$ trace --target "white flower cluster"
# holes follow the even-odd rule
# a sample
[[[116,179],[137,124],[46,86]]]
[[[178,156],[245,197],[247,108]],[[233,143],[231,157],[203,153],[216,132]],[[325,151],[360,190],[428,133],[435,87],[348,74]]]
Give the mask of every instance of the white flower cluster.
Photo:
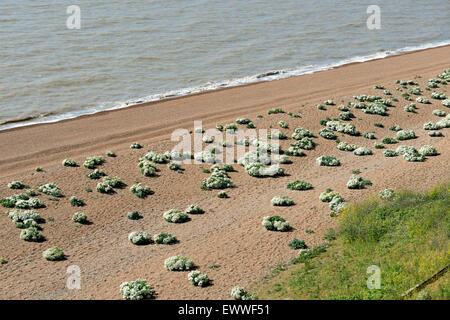
[[[104,177],[102,182],[98,183],[96,189],[98,192],[103,193],[112,193],[114,188],[119,188],[124,185],[124,184],[120,178],[116,177],[112,178],[113,177]]]
[[[50,195],[56,197],[60,197],[62,196],[62,192],[61,191],[57,186],[56,184],[52,183],[49,183],[42,185],[39,187],[39,191],[45,194]]]
[[[76,167],[77,165],[77,164],[74,160],[70,159],[65,159],[62,161],[62,165],[68,167]]]
[[[130,242],[136,245],[146,245],[151,243],[152,241],[151,235],[150,234],[146,232],[142,232],[134,231],[129,234],[128,238]]]
[[[450,99],[446,99],[442,101],[442,105],[447,106],[445,107],[450,107]]]
[[[144,198],[152,193],[151,189],[147,186],[141,184],[143,183],[139,183],[135,184],[130,187],[130,191],[138,197],[140,198]]]
[[[310,150],[314,149],[315,145],[315,143],[312,139],[308,137],[305,137],[296,142],[290,145],[292,146],[292,147],[306,150]]]
[[[44,203],[39,199],[35,198],[32,198],[27,200],[21,199],[16,199],[15,202],[15,207],[21,209],[32,209],[30,208],[36,209],[45,207]]]
[[[219,159],[216,158],[215,153],[214,153],[210,150],[203,150],[205,151],[198,152],[194,154],[194,158],[196,161],[214,164],[219,162]]]
[[[275,131],[271,133],[268,133],[267,137],[270,139],[277,140],[283,140],[287,139],[287,135],[283,132],[279,131]]]
[[[178,170],[182,167],[181,166],[179,163],[173,162],[171,162],[167,164],[167,167],[171,170],[177,171]]]
[[[140,159],[138,165],[141,169],[141,172],[143,175],[148,177],[153,176],[156,174],[156,165],[149,160],[145,159]]]
[[[153,238],[153,241],[158,244],[172,244],[176,242],[177,242],[177,238],[174,236],[170,234],[166,233],[158,233],[160,234],[155,234]]]
[[[333,190],[328,188],[328,189],[320,194],[319,199],[320,201],[325,202],[330,202],[335,198],[340,198],[342,201],[342,199],[341,195],[337,192],[333,191]]]
[[[367,107],[363,109],[363,112],[369,114],[373,114],[385,116],[389,114],[387,112],[387,108],[384,104],[376,102],[377,103],[371,103],[366,106]]]
[[[356,145],[345,142],[341,142],[337,145],[337,149],[338,149],[342,151],[353,151],[358,148],[357,147]]]
[[[222,189],[231,187],[232,183],[232,179],[228,176],[226,171],[219,167],[217,167],[213,169],[210,177],[203,179],[202,184],[202,188],[207,189]]]
[[[372,184],[369,180],[365,180],[361,177],[354,175],[352,175],[347,183],[347,188],[350,189],[365,189],[363,188],[367,185],[372,185]]]
[[[291,156],[303,156],[305,155],[303,151],[295,144],[291,144],[291,146],[287,149],[289,150],[284,151],[284,154]],[[306,139],[308,139],[307,137]],[[299,140],[298,142],[300,142]]]
[[[76,212],[73,217],[72,219],[73,221],[78,223],[83,224],[87,222],[87,215],[82,212]]]
[[[438,155],[438,153],[435,147],[429,145],[425,145],[421,147],[418,152],[422,155],[425,156],[434,156]]]
[[[334,197],[329,203],[329,207],[332,211],[339,212],[343,210],[347,205],[347,203],[345,203],[341,197]]]
[[[428,132],[429,136],[432,137],[441,137],[443,136],[442,132],[438,131],[432,131]]]
[[[31,210],[27,210],[21,211],[17,210],[13,210],[8,212],[8,216],[12,221],[17,223],[20,222],[24,222],[28,220],[32,220],[38,223],[41,219],[40,214],[36,212]]]
[[[249,293],[243,288],[239,286],[236,286],[232,288],[231,293],[231,297],[235,299],[236,300],[256,300],[257,298],[257,296]]]
[[[360,147],[354,150],[354,154],[360,156],[367,155],[371,155],[373,154],[371,150],[365,147]]]
[[[341,123],[340,121],[336,120],[326,121],[326,127],[331,130],[347,134],[354,136],[356,136],[360,134],[356,129],[354,125],[346,123]]]
[[[45,259],[49,261],[55,261],[62,260],[66,257],[65,256],[63,251],[64,250],[56,246],[54,246],[44,251],[43,254],[42,254]]]
[[[337,136],[336,136],[332,130],[325,128],[324,128],[320,130],[319,133],[320,136],[326,139],[336,139]]]
[[[274,196],[276,197],[272,198],[271,203],[274,206],[290,206],[294,205],[294,202],[290,197],[286,196]]]
[[[193,204],[190,205],[190,206],[186,208],[185,212],[188,214],[203,214],[205,212],[202,208],[197,205]]]
[[[171,271],[182,271],[189,270],[193,269],[195,265],[192,259],[189,258],[184,256],[178,255],[177,256],[173,256],[166,259],[164,263],[164,266],[166,270]]]
[[[236,118],[236,123],[239,124],[243,125],[246,124],[248,124],[252,121],[248,118],[238,118],[237,120]]]
[[[446,112],[443,111],[438,109],[436,109],[432,111],[432,114],[440,117],[444,117],[446,116]]]
[[[340,162],[336,157],[332,156],[321,156],[316,159],[316,164],[320,166],[339,166],[340,164]]]
[[[405,106],[404,109],[407,113],[408,112],[414,113],[417,108],[415,104],[413,103],[410,104]]]
[[[294,131],[292,135],[292,138],[296,140],[301,140],[302,138],[309,137],[313,137],[313,135],[312,131],[309,130],[301,127],[298,127],[294,128]]]
[[[205,136],[207,135],[203,136],[202,141],[205,143],[213,143],[215,141],[215,137],[213,136]]]
[[[124,299],[129,300],[141,300],[147,298],[152,298],[154,294],[153,288],[149,286],[146,280],[137,280],[130,282],[125,282],[120,285],[120,291]]]
[[[396,151],[389,149],[385,149],[387,150],[383,151],[383,155],[386,157],[393,157],[398,156],[398,153]]]
[[[394,190],[389,188],[387,189],[381,190],[379,193],[379,198],[384,199],[390,199],[394,194]]]
[[[338,117],[342,120],[347,121],[352,120],[350,119],[355,118],[354,114],[351,112],[348,111],[344,112],[340,113]],[[348,108],[346,109],[348,110]]]
[[[406,140],[416,138],[416,136],[413,130],[400,130],[402,131],[398,131],[396,134],[398,140]]]
[[[363,137],[371,140],[376,139],[375,134],[372,132],[367,132],[363,134]]]
[[[410,146],[400,145],[401,146],[397,147],[396,151],[398,154],[403,155],[403,158],[409,162],[420,162],[424,161],[425,157],[417,151],[414,147]]]
[[[162,164],[168,162],[169,158],[169,154],[160,154],[156,152],[152,151],[151,151],[146,154],[145,154],[143,158],[147,160],[152,161],[155,163],[159,163]],[[142,159],[141,157],[140,161]]]
[[[188,279],[194,286],[198,286],[203,287],[208,285],[209,283],[210,282],[207,274],[203,274],[199,271],[191,271],[188,275]]]
[[[431,122],[427,122],[423,125],[423,129],[426,130],[438,130],[442,128],[435,123]]]
[[[21,231],[20,236],[21,239],[30,242],[38,242],[43,240],[44,238],[43,234],[42,233],[37,227],[33,226],[31,226]]]
[[[291,164],[292,162],[287,155],[274,155],[273,160],[274,163],[285,164]]]
[[[83,164],[84,166],[85,167],[89,169],[95,169],[98,165],[102,165],[105,161],[105,159],[101,156],[95,156],[86,158]]]
[[[291,228],[290,223],[283,218],[279,216],[267,216],[263,218],[262,224],[267,230],[272,231],[278,231],[282,232],[289,231]]]
[[[447,97],[444,93],[440,93],[435,91],[436,92],[432,92],[431,97],[431,98],[439,100],[443,100],[447,99]]]
[[[418,97],[417,99],[416,97],[416,101],[419,103],[426,104],[430,104],[430,102],[427,98],[423,97]]]
[[[436,121],[436,125],[440,128],[450,128],[450,113],[449,115],[448,113],[446,117],[442,119],[437,122]]]
[[[13,181],[9,183],[8,184],[8,188],[13,189],[23,189],[28,187],[28,186],[24,184],[20,181]]]
[[[188,215],[184,212],[180,210],[172,209],[167,211],[163,213],[163,219],[168,222],[175,223],[182,223],[188,221],[189,219]]]

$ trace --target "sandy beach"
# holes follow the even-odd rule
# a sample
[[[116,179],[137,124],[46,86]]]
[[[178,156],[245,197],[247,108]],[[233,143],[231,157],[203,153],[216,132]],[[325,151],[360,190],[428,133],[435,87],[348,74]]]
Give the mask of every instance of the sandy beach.
[[[395,80],[415,80],[423,90],[429,80],[450,67],[450,45],[341,67],[308,75],[230,88],[130,107],[48,124],[42,124],[0,131],[0,199],[22,191],[8,189],[8,182],[19,180],[37,191],[38,185],[53,182],[60,187],[65,197],[55,202],[43,194],[38,197],[47,207],[37,210],[46,221],[42,226],[46,241],[39,243],[21,241],[18,230],[6,214],[0,215],[0,256],[9,262],[0,266],[0,299],[122,299],[118,288],[122,282],[145,278],[157,293],[157,299],[230,299],[230,289],[236,285],[250,288],[279,263],[288,263],[296,253],[286,245],[294,236],[312,245],[324,243],[323,234],[337,222],[329,216],[328,204],[319,201],[319,194],[328,188],[339,191],[347,202],[357,201],[376,194],[384,188],[420,190],[448,180],[450,176],[450,129],[442,129],[444,137],[430,137],[422,124],[440,119],[431,113],[435,108],[450,112],[439,100],[430,99],[431,91],[423,91],[432,104],[417,104],[417,113],[408,113],[402,108],[408,104],[396,89]],[[202,120],[204,130],[245,117],[251,118],[257,128],[277,128],[280,120],[289,123],[289,129],[282,130],[290,137],[295,127],[303,127],[315,132],[317,148],[305,151],[306,157],[289,157],[294,163],[284,165],[287,176],[261,179],[250,177],[240,165],[234,164],[235,172],[229,172],[234,188],[226,189],[229,199],[217,199],[217,190],[205,191],[200,189],[201,181],[210,175],[201,171],[210,165],[182,165],[183,174],[168,169],[166,165],[156,165],[160,170],[155,177],[144,177],[139,170],[136,162],[149,151],[164,152],[172,149],[176,143],[169,140],[173,131],[180,128],[193,130],[194,120]],[[323,127],[319,120],[337,117],[340,112],[336,106],[327,106],[327,111],[317,110],[316,105],[332,98],[337,105],[355,101],[353,95],[383,95],[372,87],[378,84],[385,86],[399,102],[394,102],[387,116],[367,114],[358,109],[350,109],[357,116],[351,122],[361,132],[374,132],[377,140],[339,134],[339,140],[370,148],[375,154],[361,157],[337,149],[335,141],[322,138],[317,133]],[[388,158],[383,156],[383,149],[374,149],[374,142],[396,134],[388,129],[395,124],[415,132],[419,138],[385,146],[394,149],[401,144],[416,146],[432,145],[439,151],[439,156],[425,158],[425,162],[407,162],[401,157]],[[119,176],[128,186],[111,195],[95,192],[98,181],[85,177],[90,171],[81,165],[87,157],[101,154],[107,161],[99,167],[111,176]],[[170,272],[164,269],[164,259],[178,254],[192,258],[200,271],[208,273],[213,285],[203,288],[195,287],[187,281],[187,272]],[[179,244],[135,246],[127,239],[131,231],[146,231],[152,234],[167,232],[177,236]],[[207,213],[200,215],[191,215],[191,221],[180,224],[167,223],[161,216],[168,209],[184,209],[191,204],[200,205]],[[290,232],[269,232],[261,226],[263,216],[280,215],[289,220],[293,228]],[[72,265],[80,266],[81,273],[81,290],[66,289],[66,268]],[[374,184],[361,190],[348,190],[346,184],[355,168]],[[41,252],[52,246],[63,247],[68,259],[53,263],[44,259]],[[137,181],[149,186],[155,193],[144,199],[137,198],[128,188]],[[342,162],[340,167],[320,167],[314,162],[320,155],[334,155]],[[288,195],[296,202],[292,207],[272,207],[270,200],[277,195]],[[298,179],[312,183],[313,190],[293,191],[286,188],[287,183]],[[76,211],[84,211],[93,224],[76,227],[71,218]],[[83,199],[87,206],[75,209],[69,202],[71,195]],[[140,211],[144,217],[138,221],[127,220],[126,213],[130,211]],[[70,157],[82,166],[73,168],[63,167],[61,161]],[[267,109],[281,107],[286,113],[267,116]],[[286,150],[294,139],[281,140],[282,149]],[[139,142],[143,149],[129,149],[132,142]],[[111,158],[104,156],[107,150],[114,151],[118,157]],[[449,95],[449,85],[435,89]],[[286,112],[300,113],[301,118],[292,118]],[[35,167],[42,167],[44,172],[36,172]],[[304,233],[307,228],[315,231],[310,234]],[[384,128],[376,127],[374,123],[382,123]],[[220,265],[211,270],[210,265]]]

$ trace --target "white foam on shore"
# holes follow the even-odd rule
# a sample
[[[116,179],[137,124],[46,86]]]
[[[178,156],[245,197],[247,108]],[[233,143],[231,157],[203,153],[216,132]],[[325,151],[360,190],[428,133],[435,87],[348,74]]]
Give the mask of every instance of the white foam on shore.
[[[62,113],[57,115],[41,116],[30,120],[5,124],[0,126],[0,131],[12,128],[25,126],[42,123],[51,123],[97,113],[103,111],[120,109],[149,102],[162,100],[170,98],[179,97],[230,87],[234,87],[253,83],[270,81],[308,74],[331,69],[352,63],[363,62],[416,51],[450,45],[450,40],[440,42],[428,43],[417,46],[411,46],[398,49],[378,52],[363,56],[357,56],[328,64],[320,65],[309,65],[293,69],[275,70],[250,76],[217,82],[211,82],[199,86],[174,90],[163,93],[154,94],[136,99],[104,105],[98,107]]]

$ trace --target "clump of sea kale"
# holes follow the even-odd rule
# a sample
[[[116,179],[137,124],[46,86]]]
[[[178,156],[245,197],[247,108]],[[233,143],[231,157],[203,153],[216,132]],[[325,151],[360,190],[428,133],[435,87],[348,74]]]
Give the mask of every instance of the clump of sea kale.
[[[215,167],[212,172],[210,177],[203,179],[202,184],[202,189],[222,189],[231,187],[232,183],[232,182],[231,178],[227,175],[226,170],[223,169],[219,167]]]
[[[158,233],[160,234],[155,234],[153,238],[153,241],[158,244],[172,244],[177,242],[178,241],[176,237],[170,234],[166,233]]]
[[[195,266],[193,260],[187,257],[179,255],[175,256],[173,256],[165,260],[164,265],[165,269],[169,271],[184,271],[193,269]]]
[[[51,261],[65,260],[65,255],[62,249],[56,246],[55,246],[48,249],[43,252],[43,256],[46,260]]]
[[[132,243],[136,245],[146,245],[151,243],[152,241],[151,235],[150,234],[146,232],[142,232],[134,231],[129,234],[128,238],[130,241]]]
[[[73,221],[78,223],[83,224],[87,223],[87,215],[82,212],[76,212],[73,217],[72,219]]]
[[[312,189],[312,185],[311,183],[299,180],[297,180],[292,182],[287,185],[287,188],[293,190],[307,190]]]
[[[361,177],[354,175],[353,174],[347,183],[347,188],[352,189],[365,189],[363,188],[367,185],[372,185],[371,181],[369,180],[365,180]]]
[[[397,132],[397,139],[400,140],[407,140],[416,138],[414,131],[410,130],[402,130]]]
[[[274,206],[291,206],[295,204],[293,200],[290,197],[286,196],[276,196],[271,200],[271,204]]]
[[[338,149],[342,151],[353,151],[358,148],[357,147],[356,145],[345,142],[340,142],[337,146]]]
[[[84,166],[85,167],[89,169],[94,169],[98,166],[103,164],[105,161],[105,159],[101,156],[95,156],[86,158],[83,164]]]
[[[262,224],[267,230],[272,231],[282,231],[280,232],[288,231],[292,228],[291,227],[288,221],[287,221],[283,218],[279,216],[267,216],[263,218]]]
[[[138,184],[135,184],[130,187],[130,191],[138,197],[140,198],[144,198],[151,194],[153,194],[152,193],[151,189],[147,186],[146,186],[141,183],[136,183]]]
[[[388,199],[392,198],[392,197],[394,194],[394,190],[389,188],[390,189],[385,189],[380,191],[379,194],[379,198],[384,199]]]
[[[163,217],[165,221],[173,223],[182,223],[188,221],[189,219],[188,215],[184,212],[180,210],[172,209],[165,212],[164,211]]]
[[[360,147],[354,150],[354,154],[360,156],[367,155],[371,155],[373,154],[371,150],[365,147]]]
[[[124,186],[125,185],[120,178],[116,177],[112,178],[113,177],[104,177],[102,182],[98,183],[96,188],[98,192],[103,193],[112,193],[114,192],[114,188],[120,188]]]
[[[192,204],[185,210],[186,213],[191,214],[203,214],[205,211],[200,207],[198,205]]]
[[[316,161],[317,165],[322,166],[339,166],[340,164],[340,162],[336,157],[332,156],[321,156],[316,159]]]
[[[237,286],[236,286],[232,288],[231,293],[231,297],[235,299],[236,300],[257,300],[258,297],[256,295],[248,293],[244,288]]]
[[[210,282],[207,274],[203,274],[199,271],[191,271],[188,275],[188,279],[194,286],[198,286],[203,287],[208,285],[209,283]]]
[[[328,188],[328,189],[320,194],[319,199],[323,202],[330,202],[335,198],[337,198],[342,199],[341,195],[337,192],[333,191],[332,189]]]
[[[50,195],[56,197],[62,197],[62,192],[55,183],[48,183],[40,186],[39,187],[39,191],[45,194]]]
[[[149,299],[154,296],[154,292],[153,288],[148,285],[147,281],[143,280],[138,280],[130,282],[125,282],[120,285],[120,291],[124,299],[129,300],[136,300]]]
[[[9,183],[8,184],[8,188],[13,189],[21,189],[28,188],[30,187],[24,184],[20,181],[13,181]]]
[[[66,167],[76,167],[79,165],[72,159],[65,159],[62,161],[62,165]]]

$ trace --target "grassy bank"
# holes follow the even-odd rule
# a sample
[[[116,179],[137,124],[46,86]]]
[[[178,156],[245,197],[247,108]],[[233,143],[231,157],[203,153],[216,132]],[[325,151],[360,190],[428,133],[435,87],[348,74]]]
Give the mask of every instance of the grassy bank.
[[[254,289],[261,299],[400,299],[403,292],[427,279],[450,263],[449,241],[450,233],[450,183],[436,187],[425,193],[417,193],[406,191],[396,193],[389,201],[373,198],[345,209],[340,217],[336,231],[336,238],[326,250],[308,257],[294,259],[286,271],[278,271],[268,277]],[[432,299],[450,299],[450,273],[448,273],[424,289]],[[381,271],[380,289],[367,289],[367,281],[371,274],[367,272],[367,268],[372,265],[378,266]],[[408,299],[418,299],[417,292]]]

